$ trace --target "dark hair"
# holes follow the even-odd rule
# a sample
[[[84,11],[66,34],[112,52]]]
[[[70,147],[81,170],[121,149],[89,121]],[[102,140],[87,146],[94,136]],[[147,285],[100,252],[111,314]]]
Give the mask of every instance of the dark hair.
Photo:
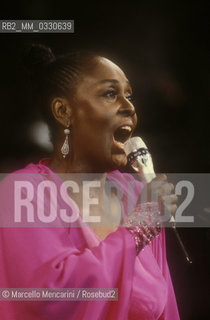
[[[56,122],[50,110],[50,102],[54,96],[73,97],[76,85],[80,78],[85,66],[93,59],[100,56],[98,54],[86,51],[74,52],[63,55],[55,56],[51,49],[41,44],[33,44],[28,52],[23,57],[23,62],[27,71],[27,77],[30,82],[29,96],[28,101],[32,101],[39,108],[44,120],[50,128],[52,141],[55,141]]]

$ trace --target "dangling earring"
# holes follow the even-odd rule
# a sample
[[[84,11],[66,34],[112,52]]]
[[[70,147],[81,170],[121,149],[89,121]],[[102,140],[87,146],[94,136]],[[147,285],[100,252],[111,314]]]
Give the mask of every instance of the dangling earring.
[[[66,157],[69,153],[69,144],[68,137],[70,134],[70,129],[67,128],[70,126],[69,122],[66,129],[65,127],[64,132],[65,136],[66,135],[64,143],[61,149],[61,152],[63,156],[63,158],[67,158]]]

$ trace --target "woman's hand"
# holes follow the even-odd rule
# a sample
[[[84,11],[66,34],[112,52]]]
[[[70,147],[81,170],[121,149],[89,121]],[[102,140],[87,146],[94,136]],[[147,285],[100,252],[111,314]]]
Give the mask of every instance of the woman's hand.
[[[174,192],[174,186],[173,184],[168,182],[167,180],[167,176],[164,174],[160,174],[148,184],[145,185],[141,193],[139,198],[138,203],[151,202],[159,202],[161,213],[162,214],[170,219],[170,217],[175,215],[178,205],[177,206],[178,198]]]

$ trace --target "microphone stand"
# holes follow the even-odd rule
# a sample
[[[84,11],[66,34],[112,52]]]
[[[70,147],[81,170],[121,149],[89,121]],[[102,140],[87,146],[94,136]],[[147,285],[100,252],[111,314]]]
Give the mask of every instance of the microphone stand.
[[[182,250],[182,252],[183,252],[187,262],[190,264],[192,264],[192,261],[190,257],[189,256],[188,252],[187,252],[180,236],[176,227],[176,223],[174,217],[172,216],[170,221],[172,222],[172,228],[174,232],[180,246]]]

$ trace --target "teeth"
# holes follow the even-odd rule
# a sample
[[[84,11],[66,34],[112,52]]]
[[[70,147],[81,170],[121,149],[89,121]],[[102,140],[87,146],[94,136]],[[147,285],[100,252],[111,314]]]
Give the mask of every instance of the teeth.
[[[121,129],[125,130],[129,130],[127,131],[131,132],[131,127],[129,126],[122,126]]]
[[[131,134],[132,131],[132,127],[129,125],[125,125],[120,127],[115,131],[114,136],[114,138],[115,140],[122,149],[124,146],[124,144],[128,139]]]

